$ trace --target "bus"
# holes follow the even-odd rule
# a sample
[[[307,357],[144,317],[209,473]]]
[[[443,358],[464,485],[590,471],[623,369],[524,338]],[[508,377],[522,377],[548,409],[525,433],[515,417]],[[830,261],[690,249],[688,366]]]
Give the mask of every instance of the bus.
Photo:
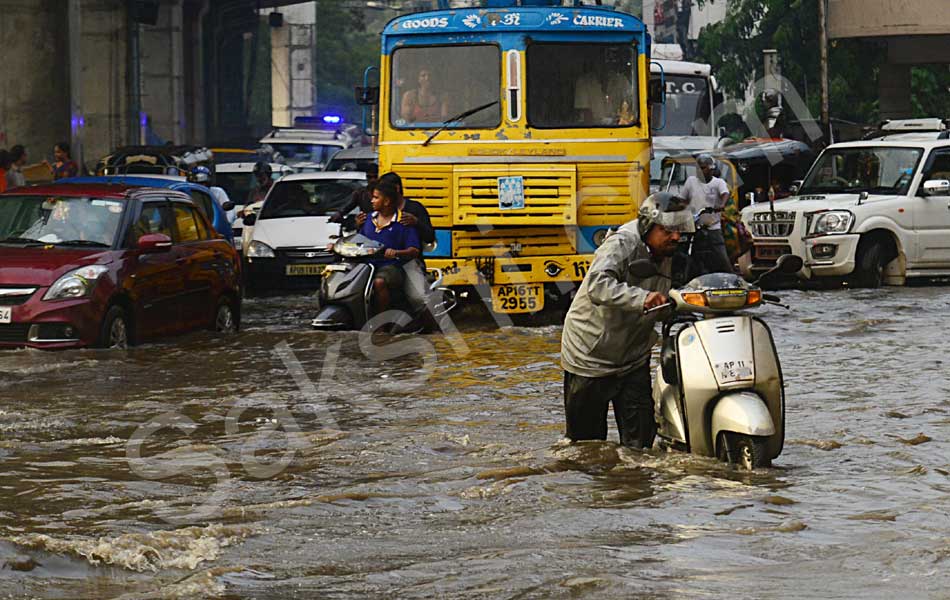
[[[492,309],[499,313],[530,313],[568,302],[588,269],[593,254],[611,228],[635,218],[637,208],[648,192],[650,151],[650,107],[648,102],[650,37],[642,20],[605,6],[563,5],[562,0],[484,0],[481,6],[430,11],[397,16],[383,30],[380,70],[378,142],[380,172],[394,171],[402,177],[405,195],[426,205],[436,232],[436,246],[425,253],[427,267],[440,270],[445,286],[476,291],[461,297],[491,298]]]

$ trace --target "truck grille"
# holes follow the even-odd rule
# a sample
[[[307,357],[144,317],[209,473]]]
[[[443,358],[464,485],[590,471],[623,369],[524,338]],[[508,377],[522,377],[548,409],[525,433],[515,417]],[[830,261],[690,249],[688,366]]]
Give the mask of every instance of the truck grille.
[[[549,227],[547,228],[498,228],[483,232],[477,231],[453,231],[453,254],[458,257],[523,256],[548,256],[571,255],[576,253],[576,228]]]
[[[429,213],[433,227],[448,228],[452,226],[452,165],[429,165],[425,166],[400,164],[393,166],[393,170],[399,173],[403,183],[404,195],[423,204]]]
[[[773,220],[773,213],[767,211],[765,212],[758,212],[753,214],[750,223],[752,235],[756,238],[785,238],[791,235],[795,223],[796,213],[787,211],[775,211]]]
[[[456,167],[454,173],[455,208],[453,222],[457,225],[574,225],[576,221],[576,175],[574,167],[543,165],[519,165],[510,167]],[[512,176],[523,176],[525,208],[510,210],[501,209],[499,205],[498,178]]]
[[[579,208],[578,221],[581,226],[616,225],[636,218],[636,210],[641,199],[637,193],[639,186],[635,185],[643,170],[636,164],[621,164],[578,164],[579,194]]]

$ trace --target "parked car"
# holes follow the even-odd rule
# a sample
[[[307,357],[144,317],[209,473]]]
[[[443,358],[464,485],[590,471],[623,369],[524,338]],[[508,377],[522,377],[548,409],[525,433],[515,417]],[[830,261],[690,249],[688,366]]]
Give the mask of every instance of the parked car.
[[[328,220],[348,203],[354,191],[366,186],[366,178],[364,173],[350,171],[309,173],[287,175],[273,185],[258,215],[245,217],[245,223],[254,227],[252,237],[245,249],[246,262],[246,281],[248,290],[318,290],[325,265],[333,261],[333,255],[327,248],[332,236],[340,230]]]
[[[37,186],[0,194],[0,338],[0,347],[75,348],[88,346],[121,347],[167,335],[206,327],[224,332],[238,329],[241,311],[241,263],[235,248],[214,233],[204,214],[187,194],[169,189],[146,188],[117,184],[71,184]]]
[[[256,162],[230,162],[217,165],[215,183],[226,191],[230,199],[235,205],[235,210],[240,214],[257,188],[257,182],[253,174],[253,170]],[[239,216],[231,225],[234,237],[235,247],[242,252],[244,227],[243,219]],[[295,172],[290,166],[270,162],[272,170],[272,177],[274,181],[287,174]]]
[[[373,146],[356,146],[339,151],[335,154],[328,163],[326,167],[326,171],[353,171],[366,172],[368,168],[375,167],[378,171],[378,152]]]
[[[194,202],[211,222],[214,230],[221,235],[233,245],[235,244],[235,236],[226,212],[232,210],[235,206],[221,206],[212,196],[210,189],[203,185],[187,181],[183,176],[152,176],[148,175],[134,176],[117,176],[85,177],[79,177],[60,180],[58,183],[78,184],[82,185],[95,184],[118,184],[131,186],[165,188],[183,192],[190,196]]]
[[[950,275],[950,173],[950,140],[888,141],[851,142],[831,145],[822,152],[793,197],[771,203],[758,203],[746,208],[741,216],[755,239],[751,260],[742,265],[744,274],[752,276],[771,267],[782,254],[796,254],[804,260],[805,266],[799,274],[804,279],[845,279],[856,286],[903,285],[909,278],[930,278]]]

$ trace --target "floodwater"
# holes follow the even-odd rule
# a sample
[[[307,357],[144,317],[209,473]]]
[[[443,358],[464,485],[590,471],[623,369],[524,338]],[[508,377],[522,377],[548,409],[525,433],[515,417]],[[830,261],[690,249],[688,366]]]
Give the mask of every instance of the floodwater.
[[[506,327],[466,322],[458,336],[400,339],[386,348],[361,347],[357,334],[308,331],[306,298],[256,299],[245,303],[245,330],[222,341],[204,333],[128,351],[8,352],[0,354],[0,597],[75,598],[424,598],[914,598],[947,597],[950,580],[950,378],[948,374],[950,287],[919,288],[784,292],[792,311],[769,307],[758,310],[772,325],[787,381],[787,443],[774,468],[744,474],[706,459],[655,450],[644,454],[617,448],[615,440],[571,446],[562,442],[561,372],[558,366],[559,326]]]

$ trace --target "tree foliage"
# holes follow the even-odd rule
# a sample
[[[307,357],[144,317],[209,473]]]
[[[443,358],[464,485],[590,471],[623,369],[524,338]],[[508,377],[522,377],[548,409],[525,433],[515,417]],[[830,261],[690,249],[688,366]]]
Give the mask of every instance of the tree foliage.
[[[763,50],[771,48],[778,50],[784,78],[789,80],[815,117],[820,114],[820,84],[818,0],[729,0],[727,15],[722,22],[703,28],[698,44],[699,60],[712,64],[714,73],[730,95],[737,98],[744,97],[748,88],[763,76]],[[830,112],[833,117],[861,122],[872,122],[878,119],[877,105],[879,65],[885,60],[885,50],[882,46],[855,40],[835,40],[829,46],[829,84]],[[728,0],[702,0],[702,2],[724,2]],[[793,115],[799,119],[809,115]]]
[[[317,30],[315,74],[317,81],[317,112],[321,114],[331,112],[343,115],[348,122],[360,123],[362,109],[355,104],[353,87],[362,84],[364,71],[369,65],[378,66],[380,54],[380,36],[381,24],[363,9],[334,0],[318,0],[317,5]]]

